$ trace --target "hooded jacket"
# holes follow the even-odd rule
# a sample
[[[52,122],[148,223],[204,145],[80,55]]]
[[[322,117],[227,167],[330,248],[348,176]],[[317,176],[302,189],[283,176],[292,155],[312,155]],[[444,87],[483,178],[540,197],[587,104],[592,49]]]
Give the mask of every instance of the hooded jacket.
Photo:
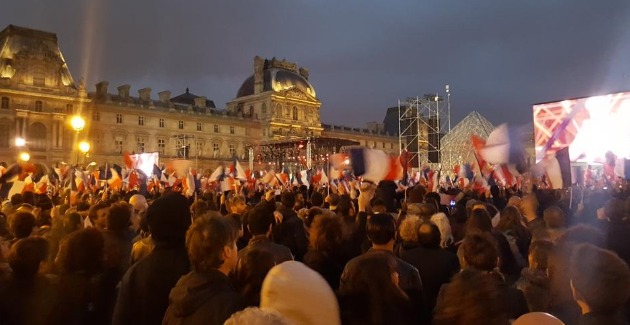
[[[233,288],[227,276],[217,270],[206,273],[200,273],[193,271],[183,276],[172,290],[169,297],[169,306],[164,317],[162,325],[195,325],[199,324],[210,325],[222,325],[232,314],[245,308],[246,303],[242,296]]]

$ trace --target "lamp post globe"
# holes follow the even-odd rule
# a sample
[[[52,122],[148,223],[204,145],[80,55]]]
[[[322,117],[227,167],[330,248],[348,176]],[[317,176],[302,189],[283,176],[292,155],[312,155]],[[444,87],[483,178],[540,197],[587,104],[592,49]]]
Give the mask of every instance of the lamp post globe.
[[[90,144],[88,142],[84,141],[83,141],[79,143],[79,150],[83,153],[85,154],[86,153],[90,150]]]
[[[82,117],[78,116],[73,116],[70,122],[73,129],[78,132],[82,130],[85,126],[85,121]]]
[[[19,156],[20,160],[24,162],[28,162],[30,159],[30,154],[26,152],[21,152]]]

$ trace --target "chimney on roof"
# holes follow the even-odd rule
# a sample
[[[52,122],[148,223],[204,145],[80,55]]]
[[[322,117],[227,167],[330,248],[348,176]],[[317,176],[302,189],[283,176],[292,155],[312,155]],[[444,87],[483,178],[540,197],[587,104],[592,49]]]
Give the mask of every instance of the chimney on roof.
[[[141,101],[145,101],[146,102],[150,101],[151,95],[151,88],[147,87],[148,88],[145,88],[138,90],[139,97]]]
[[[96,95],[97,99],[107,99],[108,92],[108,88],[109,82],[107,81],[101,81],[95,85],[96,89]]]
[[[117,86],[119,98],[120,97],[125,99],[129,98],[130,86],[131,85],[126,84],[118,87]]]
[[[265,60],[258,56],[257,55],[254,59],[254,94],[258,94],[262,92],[263,90],[264,81],[263,79],[264,71],[263,73],[264,67],[264,62]]]
[[[170,102],[170,97],[171,93],[170,90],[166,90],[158,93],[159,98],[160,102],[167,104]]]
[[[202,108],[206,108],[206,103],[207,99],[206,96],[201,96],[199,97],[194,99],[195,105],[197,107]]]

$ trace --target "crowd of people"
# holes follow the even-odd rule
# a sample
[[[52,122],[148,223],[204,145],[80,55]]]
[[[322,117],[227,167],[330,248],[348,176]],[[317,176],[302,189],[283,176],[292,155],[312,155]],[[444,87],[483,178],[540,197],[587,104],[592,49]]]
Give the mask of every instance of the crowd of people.
[[[630,186],[587,190],[579,204],[566,191],[491,187],[485,194],[468,189],[429,192],[420,184],[405,189],[388,180],[378,183],[353,182],[349,190],[339,191],[318,185],[293,187],[280,191],[262,188],[236,193],[207,190],[188,197],[168,187],[151,193],[102,190],[75,195],[62,191],[46,194],[25,193],[12,195],[3,205],[0,220],[0,324],[155,324],[354,325],[425,324],[448,325],[506,325],[531,312],[547,312],[567,324],[628,324],[630,287]]]

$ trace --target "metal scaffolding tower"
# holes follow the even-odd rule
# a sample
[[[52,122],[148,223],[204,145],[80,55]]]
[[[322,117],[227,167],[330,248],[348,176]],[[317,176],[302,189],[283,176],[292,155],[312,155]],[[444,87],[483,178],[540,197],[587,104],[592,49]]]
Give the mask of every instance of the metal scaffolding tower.
[[[418,168],[427,162],[434,169],[439,169],[441,150],[440,142],[443,135],[450,131],[450,88],[447,84],[446,89],[446,100],[437,94],[427,94],[422,97],[410,98],[405,101],[398,100],[399,140],[399,148],[401,152],[405,150],[409,153],[412,167]]]
[[[190,155],[190,146],[189,141],[190,139],[194,139],[194,136],[183,134],[177,134],[179,135],[174,135],[171,137],[176,139],[176,144],[174,150],[175,148],[176,157],[180,159],[189,159]]]

